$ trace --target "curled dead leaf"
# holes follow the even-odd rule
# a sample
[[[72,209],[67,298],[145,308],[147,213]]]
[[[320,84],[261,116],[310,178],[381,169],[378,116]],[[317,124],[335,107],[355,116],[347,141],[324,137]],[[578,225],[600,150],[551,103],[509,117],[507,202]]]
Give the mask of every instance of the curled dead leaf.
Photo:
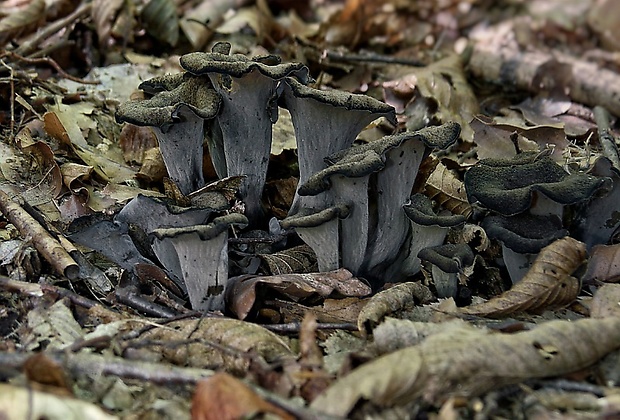
[[[418,282],[406,282],[392,287],[373,296],[359,314],[357,324],[360,331],[370,333],[376,325],[380,323],[385,316],[402,310],[417,303],[425,304],[434,300],[435,298],[432,292],[425,286]]]
[[[529,331],[512,334],[493,334],[486,330],[477,330],[470,327],[464,328],[457,333],[453,329],[445,333],[432,335],[419,345],[410,347],[388,354],[363,365],[333,384],[311,404],[311,408],[333,415],[347,416],[358,402],[366,400],[383,407],[411,402],[421,398],[436,405],[452,396],[473,397],[504,385],[519,383],[527,379],[561,375],[579,370],[592,364],[608,353],[620,347],[620,317],[602,319],[584,319],[576,321],[550,321]]]
[[[500,317],[518,312],[529,311],[538,311],[542,309],[550,309],[562,307],[574,301],[580,290],[580,281],[571,274],[585,261],[587,254],[585,244],[570,237],[564,237],[543,248],[525,277],[510,289],[502,294],[483,303],[459,309],[461,314],[492,317]]]

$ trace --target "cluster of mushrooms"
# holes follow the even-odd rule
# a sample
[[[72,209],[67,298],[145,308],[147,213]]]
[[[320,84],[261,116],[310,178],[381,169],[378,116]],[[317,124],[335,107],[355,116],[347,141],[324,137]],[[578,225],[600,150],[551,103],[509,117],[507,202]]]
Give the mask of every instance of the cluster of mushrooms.
[[[437,213],[430,199],[421,194],[411,194],[421,161],[433,150],[450,148],[460,136],[460,126],[455,122],[387,136],[364,145],[352,145],[363,128],[381,116],[395,124],[394,108],[370,97],[336,90],[324,91],[312,88],[308,68],[300,63],[283,63],[273,55],[251,58],[230,52],[230,43],[217,43],[210,53],[189,53],[179,60],[185,72],[147,80],[139,86],[150,98],[121,104],[116,115],[118,121],[153,127],[169,176],[183,195],[191,198],[187,207],[180,207],[164,200],[139,195],[114,216],[75,221],[70,228],[71,238],[96,250],[129,271],[157,260],[196,310],[224,310],[224,290],[228,277],[228,227],[251,225],[262,216],[261,198],[271,149],[272,125],[277,121],[279,105],[290,112],[296,137],[300,176],[297,191],[288,217],[280,221],[281,228],[294,228],[301,239],[315,251],[320,272],[345,267],[354,274],[383,282],[399,281],[419,272],[422,260],[432,263],[432,273],[440,296],[455,295],[457,275],[475,260],[468,244],[444,244],[448,229],[463,225],[467,218],[444,210]],[[568,233],[561,229],[562,205],[583,202],[608,183],[609,176],[569,175],[551,160],[522,155],[519,162],[483,161],[469,170],[465,179],[469,199],[497,213],[484,219],[485,228],[505,245],[505,255],[521,251],[527,258],[545,245],[548,240]],[[203,193],[203,147],[206,143],[218,177],[244,176],[238,193],[245,205],[245,215],[228,211],[228,201],[216,192]],[[512,227],[559,226],[552,235],[535,233],[535,247],[515,246],[497,231]],[[529,178],[511,171],[517,166],[532,166],[541,183],[528,187],[508,185]],[[514,206],[502,193],[526,204]]]

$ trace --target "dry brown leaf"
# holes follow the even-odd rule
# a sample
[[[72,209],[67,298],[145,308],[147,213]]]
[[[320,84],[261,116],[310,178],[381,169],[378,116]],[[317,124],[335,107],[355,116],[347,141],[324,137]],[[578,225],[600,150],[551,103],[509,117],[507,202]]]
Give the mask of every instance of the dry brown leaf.
[[[0,20],[0,46],[2,46],[11,39],[15,39],[24,34],[32,32],[42,24],[44,23],[46,18],[45,13],[46,4],[44,0],[33,0],[27,7],[17,12],[8,15]]]
[[[277,275],[299,273],[309,273],[317,270],[316,261],[316,257],[312,249],[307,245],[301,245],[272,254],[259,254],[259,256],[265,263],[268,273],[272,275]]]
[[[583,278],[583,282],[588,282],[599,281],[613,283],[620,281],[620,247],[619,243],[614,245],[595,245],[592,249],[590,258],[588,262],[588,266]]]
[[[212,376],[198,383],[192,402],[191,414],[193,420],[234,420],[244,418],[258,418],[262,414],[268,413],[276,416],[281,419],[292,420],[294,417],[278,407],[266,401],[254,392],[248,385],[226,373],[217,373]]]
[[[97,33],[100,45],[108,45],[108,41],[112,30],[112,25],[124,4],[124,0],[93,0],[91,12],[91,16],[96,28]]]
[[[332,385],[311,404],[311,408],[333,415],[347,416],[359,400],[368,400],[383,407],[407,403],[422,398],[426,401],[438,404],[452,396],[473,397],[508,384],[515,384],[528,379],[562,375],[585,368],[620,346],[620,318],[613,317],[605,319],[584,319],[576,321],[550,321],[529,331],[512,334],[492,334],[487,331],[463,328],[458,335],[453,331],[443,334],[432,335],[421,344],[391,353],[363,365]]]
[[[417,304],[425,304],[432,301],[436,298],[427,287],[418,282],[405,282],[378,293],[372,297],[361,311],[358,317],[357,324],[360,331],[369,333],[386,316],[413,306]]]
[[[233,319],[223,318],[206,318],[198,320],[188,319],[173,322],[147,332],[141,335],[137,341],[148,340],[163,343],[149,348],[171,363],[179,365],[205,368],[209,367],[225,369],[232,372],[245,373],[249,364],[248,353],[261,357],[268,362],[293,356],[292,352],[286,343],[277,335],[258,325]]]
[[[586,260],[587,252],[584,244],[571,237],[564,237],[543,248],[530,269],[523,279],[501,295],[483,303],[459,309],[461,314],[492,317],[499,317],[525,311],[538,311],[542,309],[552,309],[565,306],[575,300],[580,290],[580,281],[571,274]]]
[[[472,215],[473,210],[468,201],[465,189],[463,182],[456,177],[443,163],[439,162],[435,169],[430,175],[427,181],[425,188],[426,195],[433,200],[437,201],[439,205],[455,214],[462,215],[468,218]]]
[[[340,269],[329,272],[321,273],[287,274],[272,276],[239,276],[229,279],[226,292],[228,305],[228,309],[241,319],[245,319],[257,302],[257,295],[261,295],[256,289],[265,288],[270,289],[271,293],[276,292],[296,302],[309,298],[320,297],[324,298],[334,295],[339,297],[354,296],[358,297],[370,294],[371,290],[367,284],[356,278],[346,269]]]

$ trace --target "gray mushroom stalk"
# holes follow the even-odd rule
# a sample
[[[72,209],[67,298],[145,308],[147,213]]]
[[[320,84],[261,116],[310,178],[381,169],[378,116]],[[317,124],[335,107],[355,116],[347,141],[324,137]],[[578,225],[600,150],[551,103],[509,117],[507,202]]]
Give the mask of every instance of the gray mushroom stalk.
[[[199,225],[176,228],[163,228],[153,230],[150,235],[154,248],[160,244],[175,253],[168,257],[178,263],[178,271],[176,275],[181,277],[186,287],[191,306],[196,310],[218,310],[223,311],[225,307],[224,294],[228,276],[228,230],[231,225],[245,226],[248,221],[244,215],[237,213],[233,213],[218,217],[208,224]]]
[[[466,244],[445,244],[434,247],[425,248],[419,252],[418,257],[431,265],[431,273],[438,297],[443,298],[452,297],[456,297],[458,292],[459,277],[463,275],[466,268],[474,264],[474,255],[470,247]]]
[[[387,118],[392,124],[396,125],[395,112],[392,107],[369,96],[334,90],[325,91],[309,87],[294,78],[288,77],[280,85],[282,105],[290,112],[295,132],[300,174],[298,187],[304,185],[312,175],[326,168],[325,158],[352,146],[358,134],[371,122],[381,117]],[[300,208],[322,206],[321,197],[300,197],[299,187],[289,214],[295,214]]]
[[[155,94],[150,99],[126,102],[119,107],[116,113],[116,121],[142,126],[152,126],[158,141],[160,150],[169,175],[182,193],[186,195],[203,186],[204,182],[202,161],[203,157],[204,125],[205,120],[212,119],[218,113],[221,101],[208,79],[196,77],[185,73],[181,78],[177,75],[160,78],[154,81],[143,82],[140,87]]]
[[[221,43],[215,45],[212,53],[191,53],[181,57],[180,62],[183,68],[192,74],[209,78],[222,100],[222,108],[216,119],[217,125],[212,132],[210,148],[219,177],[240,175],[247,176],[240,188],[240,193],[246,206],[246,213],[250,220],[256,220],[262,213],[260,201],[265,181],[272,140],[272,126],[278,118],[277,95],[278,81],[292,74],[305,82],[309,80],[308,69],[300,63],[279,64],[279,57],[268,56],[251,59],[239,54],[229,55],[231,44]]]

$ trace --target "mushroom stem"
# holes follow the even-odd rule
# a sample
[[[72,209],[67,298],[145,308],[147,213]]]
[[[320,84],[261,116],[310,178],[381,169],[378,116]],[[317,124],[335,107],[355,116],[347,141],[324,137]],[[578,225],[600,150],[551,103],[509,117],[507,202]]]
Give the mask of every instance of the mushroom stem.
[[[521,280],[529,270],[538,254],[531,254],[519,253],[502,244],[502,252],[504,263],[511,279],[512,283],[515,284]]]
[[[244,200],[246,207],[246,213],[249,219],[256,220],[262,213],[261,198],[266,176],[272,138],[272,125],[277,118],[277,109],[275,99],[276,83],[260,73],[257,69],[253,69],[241,78],[236,78],[209,72],[210,78],[216,90],[222,96],[222,107],[217,119],[222,135],[222,140],[226,166],[227,176],[243,175],[247,177],[241,185],[240,193]],[[228,87],[223,79],[232,80],[232,85]]]
[[[315,227],[297,227],[296,231],[299,236],[307,245],[311,247],[316,254],[319,272],[328,272],[339,268],[339,218],[335,218]]]

